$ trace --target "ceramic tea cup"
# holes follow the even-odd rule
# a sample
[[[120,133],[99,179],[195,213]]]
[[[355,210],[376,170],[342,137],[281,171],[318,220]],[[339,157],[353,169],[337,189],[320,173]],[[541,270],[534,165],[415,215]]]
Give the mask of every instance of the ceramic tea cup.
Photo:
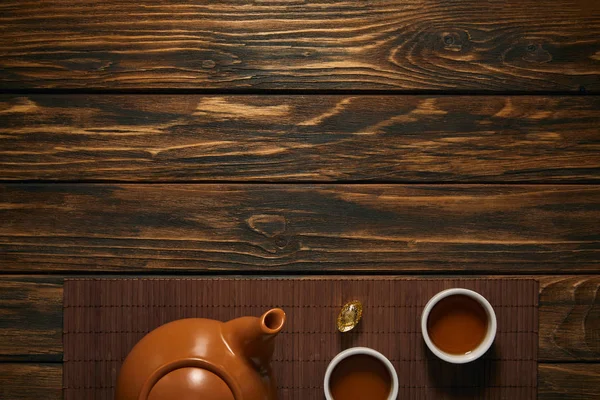
[[[467,363],[476,360],[485,354],[491,346],[496,336],[497,322],[494,310],[486,298],[474,291],[462,288],[452,288],[440,292],[431,298],[424,308],[421,318],[421,327],[424,340],[429,349],[439,358],[450,363],[459,364]]]
[[[324,379],[324,392],[326,400],[341,400],[363,398],[374,400],[396,400],[399,389],[399,383],[397,374],[393,365],[384,355],[375,350],[365,347],[353,347],[339,353],[332,359],[327,368]],[[351,393],[344,396],[344,392]]]

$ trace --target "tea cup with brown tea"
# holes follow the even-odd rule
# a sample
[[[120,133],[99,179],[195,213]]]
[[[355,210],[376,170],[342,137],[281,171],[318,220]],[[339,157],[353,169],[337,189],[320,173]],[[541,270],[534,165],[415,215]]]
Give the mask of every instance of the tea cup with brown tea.
[[[460,364],[471,362],[483,356],[491,346],[495,338],[497,327],[496,315],[490,303],[480,294],[472,290],[461,288],[452,288],[438,293],[429,300],[423,311],[421,319],[421,327],[424,340],[429,349],[439,358],[451,363]]]
[[[336,355],[328,365],[324,379],[324,392],[327,400],[395,400],[398,394],[399,386],[397,374],[391,362],[382,354],[372,349],[365,347],[355,347],[343,351]]]

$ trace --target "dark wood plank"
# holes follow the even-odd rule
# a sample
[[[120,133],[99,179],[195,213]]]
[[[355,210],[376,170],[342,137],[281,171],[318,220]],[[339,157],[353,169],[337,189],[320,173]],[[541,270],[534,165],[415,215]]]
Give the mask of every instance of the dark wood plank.
[[[600,364],[540,364],[538,368],[539,381],[538,400],[587,400],[600,399],[600,394],[597,389],[600,379]],[[0,398],[13,400],[41,398],[47,400],[62,399],[62,364],[0,364]]]
[[[62,364],[10,364],[0,363],[0,398],[8,400],[27,399],[62,400]]]
[[[123,96],[35,95],[36,96],[0,96],[0,180],[108,180],[135,181],[247,180],[257,181],[337,180],[426,181],[600,181],[600,97],[444,96],[250,96],[128,95]]]
[[[370,1],[354,0],[343,2],[324,0],[312,2],[275,1],[252,3],[217,0],[209,3],[149,0],[143,3],[112,0],[95,1],[92,8],[87,0],[4,0],[0,5],[0,88],[286,88],[351,89],[518,90],[598,90],[600,86],[600,10],[596,0],[506,0],[501,2],[469,0],[440,1],[408,0]]]
[[[28,276],[5,276],[0,278],[0,316],[2,316],[0,332],[0,361],[15,360],[34,362],[54,360],[58,361],[62,360],[62,277]],[[600,341],[597,337],[600,333],[600,300],[596,294],[600,285],[600,276],[556,276],[532,277],[540,280],[539,331],[539,360],[546,362],[600,362]]]
[[[39,276],[31,277],[24,276],[10,277],[0,277],[0,361],[34,360],[39,361],[62,361],[62,281],[62,277],[43,277]]]
[[[552,277],[552,276],[540,278],[540,315],[539,338],[539,359],[547,361],[600,361],[600,276]]]
[[[577,273],[598,271],[600,255],[600,186],[492,185],[217,185],[18,184],[0,186],[0,267],[11,272],[39,271],[157,272],[162,271],[230,271],[296,272],[311,271],[416,272],[543,273],[563,272]]]
[[[600,399],[600,392],[598,389],[600,386],[600,364],[541,364],[538,369],[538,399],[553,400],[589,400]]]

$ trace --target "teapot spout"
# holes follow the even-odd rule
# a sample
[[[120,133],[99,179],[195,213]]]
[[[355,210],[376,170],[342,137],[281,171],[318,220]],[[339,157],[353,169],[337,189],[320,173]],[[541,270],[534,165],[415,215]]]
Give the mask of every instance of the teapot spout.
[[[283,327],[286,319],[286,314],[282,309],[278,308],[274,308],[266,312],[259,318],[261,330],[267,335],[275,335],[279,333]]]
[[[274,338],[281,330],[285,324],[286,316],[283,310],[278,308],[274,308],[266,312],[259,318],[253,317],[243,317],[232,320],[224,324],[223,335],[230,348],[235,354],[239,354],[252,361],[258,368],[262,368],[268,364],[272,356],[274,349]]]

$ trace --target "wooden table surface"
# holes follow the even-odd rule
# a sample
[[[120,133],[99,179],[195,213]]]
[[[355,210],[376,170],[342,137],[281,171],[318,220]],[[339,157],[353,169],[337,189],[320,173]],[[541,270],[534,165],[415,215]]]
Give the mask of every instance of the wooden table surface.
[[[600,399],[600,88],[600,2],[593,0],[456,0],[316,1],[150,0],[139,2],[108,0],[3,0],[0,4],[0,399],[60,399],[62,395],[62,282],[66,276],[98,276],[371,274],[535,277],[540,282],[539,399]]]

